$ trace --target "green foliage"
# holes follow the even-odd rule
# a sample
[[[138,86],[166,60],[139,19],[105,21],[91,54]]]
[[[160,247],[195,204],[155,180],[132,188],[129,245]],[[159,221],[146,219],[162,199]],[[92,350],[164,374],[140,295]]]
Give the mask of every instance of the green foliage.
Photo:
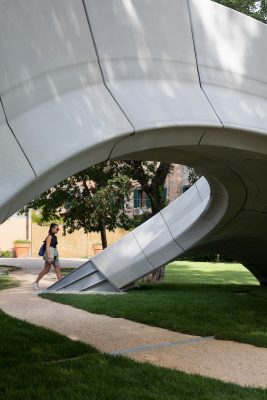
[[[0,257],[9,258],[13,257],[12,256],[12,255],[11,251],[7,250],[1,250],[0,248]]]
[[[216,0],[212,0],[214,1],[228,7],[240,12],[257,19],[265,23],[267,22],[267,4],[266,0]]]
[[[130,230],[132,230],[139,226],[140,225],[145,222],[152,217],[152,216],[151,212],[147,211],[146,211],[139,215],[133,217],[131,221],[131,225]]]
[[[151,213],[146,213],[139,217],[130,218],[124,208],[124,202],[129,199],[132,188],[132,180],[138,180],[143,188],[147,192],[152,204],[152,211],[159,210],[168,204],[164,190],[165,177],[174,170],[171,165],[166,163],[130,161],[108,161],[94,166],[80,172],[66,179],[43,193],[37,198],[27,204],[19,213],[23,214],[32,208],[32,221],[40,225],[48,225],[52,222],[63,224],[63,234],[70,233],[82,228],[87,232],[103,232],[103,227],[111,231],[118,227],[128,230],[132,229],[151,216]]]
[[[138,181],[142,189],[146,194],[149,200],[151,206],[152,212],[152,216],[156,214],[168,204],[168,200],[167,200],[165,195],[164,186],[167,176],[173,172],[173,164],[163,162],[149,161],[144,161],[134,160],[132,161],[124,161],[120,163],[123,173],[129,177],[133,180]]]
[[[52,220],[44,220],[43,216],[41,211],[40,210],[34,211],[33,209],[31,214],[32,222],[37,224],[41,226],[49,226],[51,223],[55,223],[59,225],[64,223],[62,222],[64,222],[62,218],[56,218]]]
[[[63,234],[70,233],[83,228],[85,232],[100,232],[106,228],[111,231],[118,227],[128,229],[132,226],[128,217],[125,213],[123,205],[130,193],[132,184],[129,178],[121,173],[121,166],[115,162],[104,162],[96,165],[80,172],[68,178],[41,194],[40,197],[35,199],[26,205],[19,213],[24,213],[31,209],[38,210],[38,214],[33,212],[33,220],[40,224],[50,223],[50,221],[63,223]]]
[[[188,167],[188,180],[191,186],[192,185],[193,185],[196,181],[202,177],[201,172],[197,169],[192,167]]]
[[[15,240],[14,243],[17,244],[27,244],[28,243],[29,245],[30,241],[28,240],[23,240],[17,239],[19,240]]]
[[[222,262],[235,263],[236,261],[225,255],[217,253],[211,252],[213,253],[201,253],[197,255],[185,256],[181,255],[183,256],[179,257],[179,260],[189,261],[204,262]]]
[[[11,278],[7,275],[1,275],[0,278],[0,290],[8,289],[19,286],[19,282],[16,280],[12,278]]]

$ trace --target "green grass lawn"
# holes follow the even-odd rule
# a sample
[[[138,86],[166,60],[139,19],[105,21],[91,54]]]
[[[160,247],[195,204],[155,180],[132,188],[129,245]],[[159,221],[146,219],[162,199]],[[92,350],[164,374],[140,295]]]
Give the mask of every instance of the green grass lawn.
[[[184,284],[195,284],[230,285],[259,285],[259,283],[253,275],[245,268],[241,264],[231,263],[222,263],[200,262],[178,261],[172,263],[167,266],[166,271],[165,283]]]
[[[146,363],[142,364],[120,356],[110,356],[99,352],[92,347],[78,341],[73,341],[64,336],[48,330],[11,317],[0,310],[0,398],[4,400],[48,400],[190,400],[267,400],[267,390],[245,388],[196,375],[191,375],[181,372],[157,367]],[[4,279],[1,275],[0,282]]]
[[[125,295],[85,295],[81,296],[72,294],[41,294],[43,298],[74,306],[93,313],[104,314],[114,317],[121,317],[147,324],[185,333],[204,336],[214,336],[219,339],[232,340],[252,344],[263,347],[267,347],[267,290],[260,288],[257,281],[245,268],[238,264],[205,263],[181,262],[171,263],[166,270],[166,282],[162,284],[142,284],[140,288],[130,291]]]
[[[34,399],[43,400],[82,400],[86,399],[95,400],[180,400],[266,400],[267,391],[258,389],[242,388],[236,385],[224,383],[216,380],[157,367],[147,364],[142,364],[123,357],[105,355],[100,353],[90,346],[77,341],[72,341],[68,338],[43,328],[38,327],[11,317],[0,311],[0,397],[4,400],[30,400]]]
[[[19,286],[19,285],[18,281],[15,280],[10,278],[9,276],[0,276],[0,290],[7,289],[14,287]]]
[[[76,268],[68,267],[65,267],[61,268],[62,277],[63,276],[64,276],[68,274],[74,270]]]
[[[19,286],[19,282],[17,280],[13,279],[12,279],[7,275],[0,275],[0,290],[14,287]],[[3,265],[0,265],[0,271],[11,272],[18,270],[20,268],[16,267]]]

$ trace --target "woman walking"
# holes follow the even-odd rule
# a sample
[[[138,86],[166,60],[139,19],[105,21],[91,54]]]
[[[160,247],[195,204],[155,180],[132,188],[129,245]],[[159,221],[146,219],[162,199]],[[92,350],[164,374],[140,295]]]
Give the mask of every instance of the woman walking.
[[[48,235],[46,239],[45,238],[46,245],[46,249],[43,258],[45,261],[44,269],[40,272],[35,282],[33,282],[33,286],[34,290],[39,288],[38,284],[41,278],[50,271],[51,266],[53,263],[58,280],[62,278],[59,260],[58,250],[57,249],[57,245],[58,243],[56,234],[59,230],[59,226],[55,223],[51,223],[48,233]]]

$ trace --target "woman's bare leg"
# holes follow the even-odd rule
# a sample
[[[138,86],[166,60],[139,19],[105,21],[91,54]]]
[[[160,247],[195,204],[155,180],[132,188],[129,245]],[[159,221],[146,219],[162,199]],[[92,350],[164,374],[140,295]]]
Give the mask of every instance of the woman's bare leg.
[[[59,281],[62,277],[61,270],[60,266],[56,265],[55,267],[54,265],[56,275]]]
[[[43,276],[49,272],[51,267],[51,263],[47,263],[46,261],[44,268],[39,274],[35,282],[38,283]]]

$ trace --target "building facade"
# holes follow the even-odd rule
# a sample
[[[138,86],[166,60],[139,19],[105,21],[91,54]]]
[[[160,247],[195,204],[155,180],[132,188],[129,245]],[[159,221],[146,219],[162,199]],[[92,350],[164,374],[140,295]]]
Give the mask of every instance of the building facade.
[[[189,187],[188,174],[188,167],[178,164],[173,164],[173,171],[167,176],[164,187],[164,198],[170,203],[182,194]],[[150,200],[146,193],[142,189],[139,182],[135,181],[133,183],[133,190],[129,199],[129,201],[125,202],[125,207],[126,211],[129,216],[133,216],[142,214],[143,212],[147,212],[151,211],[151,207]]]

